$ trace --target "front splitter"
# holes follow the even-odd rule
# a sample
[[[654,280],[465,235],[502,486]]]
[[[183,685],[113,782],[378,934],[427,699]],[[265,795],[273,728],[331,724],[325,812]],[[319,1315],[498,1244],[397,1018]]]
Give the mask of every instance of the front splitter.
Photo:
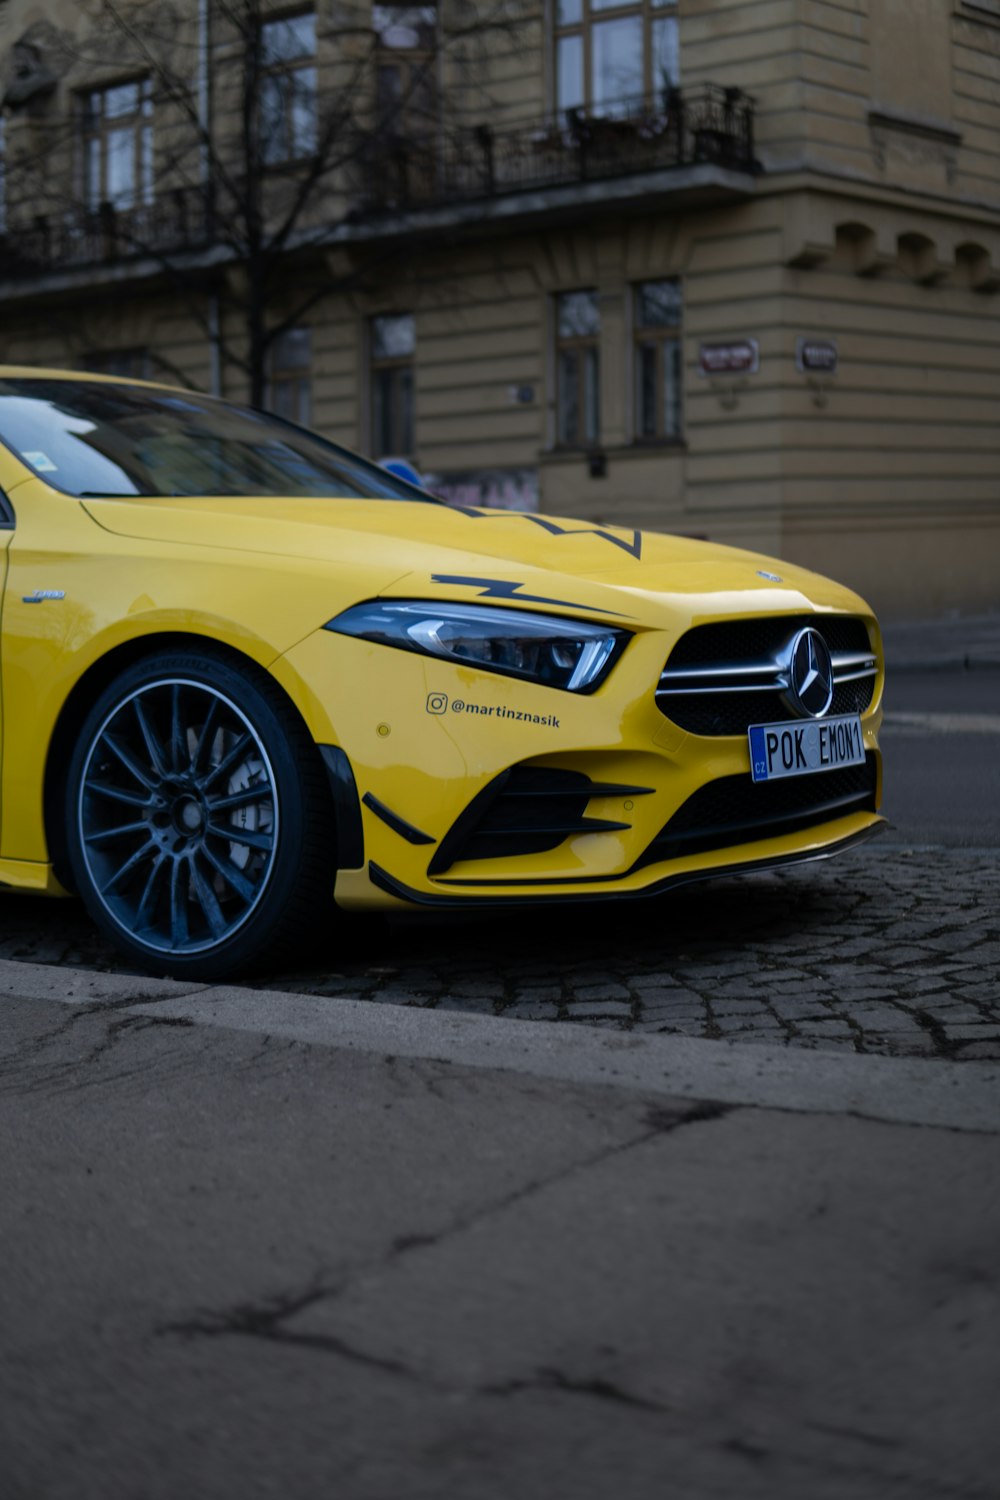
[[[554,893],[542,893],[470,895],[418,891],[399,880],[373,861],[368,863],[368,877],[373,885],[391,897],[412,905],[442,909],[458,909],[548,905],[569,905],[654,897],[676,888],[701,881],[742,874],[752,874],[827,859],[854,848],[882,832],[888,826],[883,818],[871,825],[823,847],[671,874],[640,888],[618,889],[606,888],[606,876],[582,877],[579,885],[592,881],[605,884],[605,889],[598,891],[583,889]],[[533,883],[529,880],[516,882],[522,890]]]

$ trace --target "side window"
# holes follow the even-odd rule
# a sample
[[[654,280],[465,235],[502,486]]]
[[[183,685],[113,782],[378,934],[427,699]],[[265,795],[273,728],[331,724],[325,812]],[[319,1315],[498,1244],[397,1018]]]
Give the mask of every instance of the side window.
[[[671,279],[642,283],[634,288],[635,436],[641,440],[680,441],[683,435],[683,381],[682,292],[680,280]]]
[[[309,328],[293,328],[279,335],[274,341],[270,350],[266,400],[267,408],[277,415],[304,426],[309,426],[312,419],[311,380],[311,334]]]
[[[261,77],[259,95],[259,109],[262,157],[267,165],[276,165],[307,157],[316,150],[317,125],[316,18],[312,12],[262,22],[260,28]]]
[[[376,39],[376,115],[378,132],[386,139],[418,140],[432,132],[437,118],[437,75],[436,71],[437,25],[436,5],[373,4],[372,23]]]
[[[660,105],[679,81],[679,42],[676,0],[554,0],[555,99],[558,110],[583,109],[593,114],[616,115],[641,105]]]
[[[375,458],[391,456],[409,457],[414,455],[414,385],[415,321],[412,314],[387,314],[372,317],[370,327],[371,452]]]
[[[559,294],[556,299],[556,369],[557,443],[565,447],[594,447],[600,440],[600,312],[597,290],[589,289]]]
[[[150,79],[145,78],[90,91],[82,96],[81,146],[84,198],[88,209],[95,211],[104,203],[119,211],[153,203],[153,105]]]

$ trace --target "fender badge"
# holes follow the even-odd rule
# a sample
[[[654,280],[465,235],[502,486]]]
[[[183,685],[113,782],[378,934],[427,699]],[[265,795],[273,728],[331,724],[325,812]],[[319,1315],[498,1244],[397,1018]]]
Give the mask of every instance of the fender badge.
[[[762,570],[757,570],[757,576],[773,582],[779,583],[783,581],[782,577],[768,571]]]
[[[65,597],[65,591],[56,589],[39,589],[32,594],[22,597],[22,602],[29,604],[39,603],[48,600],[63,600]]]

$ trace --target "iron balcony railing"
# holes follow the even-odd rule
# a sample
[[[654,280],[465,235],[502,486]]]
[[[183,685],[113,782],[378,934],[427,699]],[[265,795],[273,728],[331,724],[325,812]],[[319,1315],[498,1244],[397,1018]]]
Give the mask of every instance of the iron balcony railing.
[[[483,123],[447,131],[435,126],[405,134],[384,125],[347,143],[345,175],[356,177],[346,218],[357,228],[385,213],[462,205],[519,193],[534,192],[705,163],[747,172],[755,172],[753,100],[737,89],[706,85],[695,91],[668,90],[659,102],[627,100],[599,114],[577,108],[502,131]],[[158,194],[152,203],[131,208],[71,206],[10,225],[0,237],[0,279],[148,258],[164,261],[177,254],[207,249],[218,241],[210,189],[195,186]],[[341,198],[335,222],[344,218]]]
[[[669,90],[658,103],[632,99],[598,113],[574,109],[502,131],[482,123],[442,137],[429,131],[424,140],[388,134],[373,138],[365,155],[363,180],[356,198],[357,214],[442,206],[617,178],[707,162],[745,172],[755,172],[753,100],[738,89],[706,85],[695,91]]]
[[[32,221],[10,226],[0,240],[0,277],[34,276],[44,271],[74,268],[143,257],[161,257],[210,245],[214,238],[214,224],[207,193],[201,188],[169,190],[148,204],[125,209],[104,202],[93,210],[74,205],[46,215],[36,215]]]

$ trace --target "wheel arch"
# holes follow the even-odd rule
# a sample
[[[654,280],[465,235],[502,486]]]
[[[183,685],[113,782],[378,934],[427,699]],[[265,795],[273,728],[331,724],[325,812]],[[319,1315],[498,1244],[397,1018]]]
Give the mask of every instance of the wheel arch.
[[[195,650],[247,671],[266,682],[296,717],[311,740],[309,729],[297,705],[285,687],[257,661],[245,652],[197,633],[178,630],[144,635],[116,645],[89,666],[73,687],[63,704],[53,730],[46,761],[43,786],[44,827],[50,862],[61,885],[70,892],[75,889],[69,867],[65,824],[62,814],[62,795],[77,735],[94,703],[116,677],[145,658],[167,651]],[[328,778],[324,778],[332,814],[337,814]]]

